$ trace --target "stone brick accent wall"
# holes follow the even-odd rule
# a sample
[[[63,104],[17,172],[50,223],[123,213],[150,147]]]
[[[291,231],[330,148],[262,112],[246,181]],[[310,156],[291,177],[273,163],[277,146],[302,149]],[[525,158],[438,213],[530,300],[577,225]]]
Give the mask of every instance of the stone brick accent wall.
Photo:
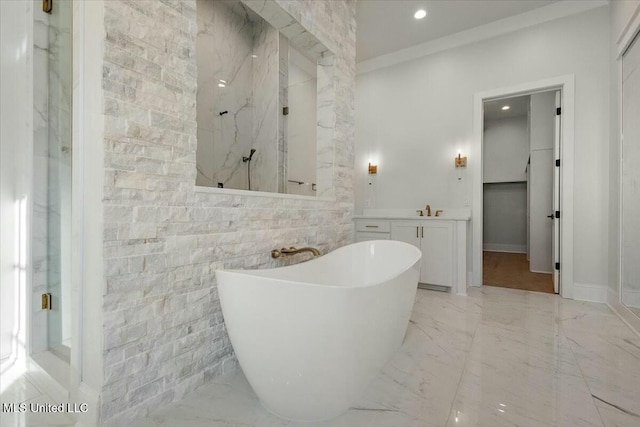
[[[223,194],[196,189],[196,0],[104,0],[106,35],[103,66],[105,187],[104,192],[104,264],[105,268],[103,353],[104,359],[101,417],[104,426],[122,426],[135,416],[181,397],[209,379],[236,369],[237,363],[225,329],[214,274],[217,268],[263,268],[282,264],[270,258],[270,249],[287,245],[313,245],[326,252],[353,241],[354,165],[355,1],[316,0],[276,1],[333,52],[336,58],[334,188],[335,202],[264,195]],[[306,260],[305,255],[291,262]]]

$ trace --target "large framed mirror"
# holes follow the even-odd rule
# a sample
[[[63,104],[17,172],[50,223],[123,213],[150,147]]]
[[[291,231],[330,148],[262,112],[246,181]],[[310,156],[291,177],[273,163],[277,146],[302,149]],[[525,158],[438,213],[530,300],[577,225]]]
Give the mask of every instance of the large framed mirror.
[[[640,161],[640,109],[640,33],[637,33],[634,39],[622,56],[622,115],[621,210],[621,302],[640,318],[640,169],[638,165]]]
[[[307,196],[328,196],[332,189],[333,136],[334,123],[333,56],[330,50],[273,1],[237,0],[197,0],[197,20],[198,28],[196,50],[197,76],[197,122],[196,185],[203,187],[293,194]]]

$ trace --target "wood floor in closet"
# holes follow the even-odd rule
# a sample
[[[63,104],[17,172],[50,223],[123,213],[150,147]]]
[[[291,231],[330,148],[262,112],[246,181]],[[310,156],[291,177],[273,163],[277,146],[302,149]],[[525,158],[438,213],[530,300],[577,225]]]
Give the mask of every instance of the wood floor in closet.
[[[554,288],[551,274],[539,273],[534,273],[529,271],[529,263],[525,254],[483,251],[483,284],[485,285],[549,293],[554,293]]]

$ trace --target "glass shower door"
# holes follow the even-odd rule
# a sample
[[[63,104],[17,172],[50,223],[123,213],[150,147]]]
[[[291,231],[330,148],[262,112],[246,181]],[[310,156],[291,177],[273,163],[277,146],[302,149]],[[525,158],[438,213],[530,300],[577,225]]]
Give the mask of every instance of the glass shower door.
[[[37,7],[34,11],[34,169],[33,174],[34,188],[33,237],[33,290],[32,349],[34,353],[48,350],[69,363],[71,313],[69,308],[71,279],[71,214],[72,66],[72,1],[58,1],[53,3],[53,8],[50,14]]]

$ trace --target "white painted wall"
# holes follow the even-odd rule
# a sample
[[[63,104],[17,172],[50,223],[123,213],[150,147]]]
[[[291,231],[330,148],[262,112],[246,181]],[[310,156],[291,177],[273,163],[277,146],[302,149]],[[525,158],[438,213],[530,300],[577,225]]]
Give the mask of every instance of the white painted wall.
[[[527,223],[526,212],[527,190],[526,181],[516,183],[493,183],[484,185],[483,206],[483,246],[484,250],[525,253],[526,249],[526,231]]]
[[[587,12],[548,22],[505,35],[440,52],[408,62],[359,75],[357,79],[356,122],[356,213],[360,213],[367,204],[367,198],[375,199],[377,208],[419,208],[429,201],[432,207],[460,207],[471,198],[472,183],[468,171],[463,171],[460,180],[452,162],[459,148],[464,155],[469,154],[473,120],[473,94],[483,91],[574,73],[576,82],[575,149],[574,228],[575,282],[603,285],[608,275],[607,237],[609,174],[608,168],[609,96],[609,81],[608,8],[602,7]],[[366,164],[370,157],[378,162],[379,167],[373,191],[367,192]],[[469,166],[480,160],[469,158]]]
[[[483,141],[483,182],[507,182],[526,181],[526,167],[529,155],[529,142],[527,116],[516,117],[496,120],[486,120]]]

